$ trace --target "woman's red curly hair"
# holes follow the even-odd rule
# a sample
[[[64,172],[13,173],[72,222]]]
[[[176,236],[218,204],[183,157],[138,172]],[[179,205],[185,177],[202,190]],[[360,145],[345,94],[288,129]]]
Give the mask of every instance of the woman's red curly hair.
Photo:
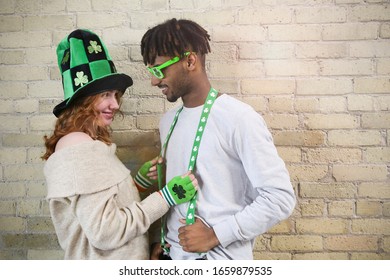
[[[50,137],[45,135],[44,139],[46,150],[45,154],[41,158],[46,161],[55,151],[55,148],[59,140],[64,136],[72,132],[83,132],[89,135],[92,139],[102,141],[108,145],[112,145],[111,133],[112,131],[110,127],[102,125],[98,117],[100,113],[95,109],[95,105],[100,101],[102,94],[93,95],[81,98],[75,100],[72,106],[64,110],[62,114],[57,119],[53,133]],[[119,105],[120,103],[121,94],[119,91],[116,95]]]

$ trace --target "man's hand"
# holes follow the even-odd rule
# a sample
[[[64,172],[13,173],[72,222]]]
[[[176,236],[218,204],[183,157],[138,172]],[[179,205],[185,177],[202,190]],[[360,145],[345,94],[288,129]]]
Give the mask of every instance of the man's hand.
[[[182,247],[184,251],[189,252],[206,252],[219,245],[219,241],[215,234],[214,230],[203,223],[201,219],[196,218],[195,223],[191,225],[187,225],[179,228],[178,233],[179,231],[179,243]],[[181,222],[185,224],[185,220],[182,218]]]
[[[151,245],[150,259],[153,260],[158,260],[160,259],[160,255],[163,253],[163,249],[161,247],[160,243],[155,243]],[[166,247],[169,248],[170,246],[170,244],[166,244]]]

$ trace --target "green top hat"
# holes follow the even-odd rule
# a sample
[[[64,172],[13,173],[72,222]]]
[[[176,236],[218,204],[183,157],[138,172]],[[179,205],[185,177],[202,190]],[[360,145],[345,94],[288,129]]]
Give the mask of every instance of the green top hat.
[[[117,72],[106,47],[97,35],[88,30],[79,29],[72,32],[59,43],[57,50],[58,65],[62,76],[62,81],[64,92],[64,101],[57,105],[53,110],[54,115],[57,117],[61,114],[63,110],[71,106],[74,100],[81,96],[88,96],[100,93],[109,90],[119,90],[123,92],[134,83],[130,76]]]

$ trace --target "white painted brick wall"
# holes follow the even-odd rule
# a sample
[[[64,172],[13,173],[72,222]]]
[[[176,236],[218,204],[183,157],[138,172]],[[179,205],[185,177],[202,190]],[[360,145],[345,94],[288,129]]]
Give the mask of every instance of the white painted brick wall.
[[[0,159],[0,259],[56,259],[64,257],[58,245],[45,197],[46,191],[42,170],[43,135],[51,131],[55,118],[50,111],[62,98],[62,88],[55,50],[59,41],[75,28],[88,28],[100,35],[107,45],[118,69],[133,77],[134,85],[125,95],[123,103],[124,119],[117,119],[113,125],[114,137],[119,145],[118,156],[135,171],[143,161],[158,153],[158,122],[163,113],[174,106],[165,100],[158,89],[152,88],[140,54],[140,39],[148,28],[170,17],[194,19],[210,32],[212,51],[207,60],[207,69],[214,87],[251,105],[263,116],[274,137],[275,143],[289,170],[299,200],[292,217],[257,238],[254,253],[255,259],[390,259],[390,233],[389,228],[390,202],[390,6],[387,0],[252,0],[176,0],[172,1],[72,0],[31,1],[27,0],[2,0],[0,4]]]

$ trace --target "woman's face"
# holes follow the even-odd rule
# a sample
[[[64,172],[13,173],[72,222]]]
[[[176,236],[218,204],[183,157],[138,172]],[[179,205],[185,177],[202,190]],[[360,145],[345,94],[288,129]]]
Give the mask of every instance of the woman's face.
[[[107,126],[111,125],[114,116],[116,112],[119,108],[118,100],[117,97],[119,93],[116,89],[111,91],[107,91],[100,94],[99,99],[96,104],[95,107],[98,112],[100,112],[100,120],[102,121],[102,125]]]

